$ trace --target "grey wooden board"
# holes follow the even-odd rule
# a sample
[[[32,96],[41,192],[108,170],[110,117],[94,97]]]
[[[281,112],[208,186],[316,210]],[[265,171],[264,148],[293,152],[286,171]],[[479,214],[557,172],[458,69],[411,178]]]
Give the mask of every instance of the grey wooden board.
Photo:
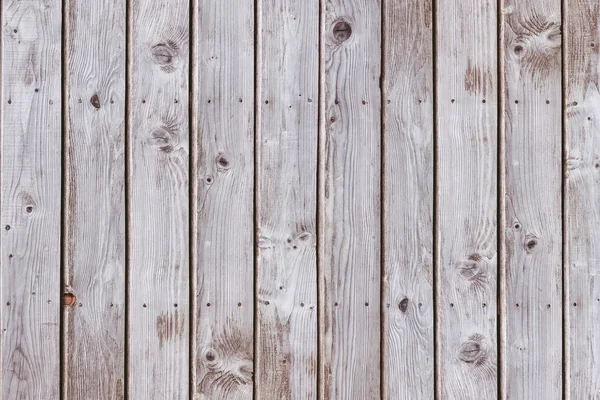
[[[4,0],[2,4],[2,48],[1,156],[1,267],[0,271],[2,298],[1,318],[2,378],[2,399],[58,399],[60,363],[59,342],[60,310],[61,172],[61,0],[26,0],[18,1]]]
[[[316,228],[319,68],[319,0],[298,1],[294,0],[264,0],[259,3],[259,70],[257,76],[259,87],[257,102],[259,108],[257,130],[257,206],[257,304],[256,396],[260,398],[295,399],[317,399],[317,307]]]
[[[436,262],[437,274],[437,329],[438,399],[492,399],[497,397],[498,378],[496,289],[497,285],[497,113],[497,26],[496,1],[476,0],[458,3],[448,0],[437,0],[436,71],[437,93],[437,192]]]
[[[389,0],[384,3],[383,106],[384,125],[383,140],[383,259],[383,309],[385,318],[382,323],[384,345],[382,390],[384,399],[434,399],[433,244],[433,151],[433,102],[432,1],[411,2],[402,0]]]
[[[598,124],[600,117],[600,92],[597,84],[599,77],[598,50],[600,46],[600,5],[597,1],[577,0],[566,3],[564,19],[564,73],[567,78],[565,92],[566,107],[565,122],[566,131],[565,212],[565,278],[566,324],[565,348],[567,352],[566,363],[566,398],[571,399],[600,399],[600,342],[598,335],[600,328],[600,236],[597,230],[600,220],[598,209],[600,202],[599,180],[600,164],[600,130]]]
[[[194,92],[193,119],[194,123],[193,198],[194,231],[193,235],[194,283],[193,382],[194,398],[219,399],[251,399],[253,394],[254,308],[254,78],[254,1],[195,0],[193,4],[194,12]]]
[[[319,287],[320,317],[320,398],[380,398],[380,303],[381,257],[380,251],[381,109],[380,75],[381,71],[381,4],[380,0],[321,0],[321,115],[319,161],[319,251],[320,279]]]
[[[502,224],[505,275],[501,283],[504,315],[503,326],[503,394],[511,399],[541,398],[549,400],[562,398],[562,203],[562,165],[561,4],[559,0],[517,1],[507,0],[502,4],[503,103],[504,181],[502,197],[504,220]]]
[[[66,399],[119,399],[124,397],[125,337],[125,200],[124,194],[125,172],[125,65],[126,38],[125,4],[117,0],[108,0],[89,3],[84,0],[70,0],[65,3],[65,93],[66,97],[65,142],[65,213],[64,217],[65,269],[64,328],[65,358],[63,386]]]
[[[132,399],[189,399],[190,342],[189,265],[189,155],[190,151],[188,122],[189,58],[189,3],[185,0],[164,0],[156,1],[134,0],[129,7],[129,55],[128,196],[129,241],[128,334],[128,396]]]

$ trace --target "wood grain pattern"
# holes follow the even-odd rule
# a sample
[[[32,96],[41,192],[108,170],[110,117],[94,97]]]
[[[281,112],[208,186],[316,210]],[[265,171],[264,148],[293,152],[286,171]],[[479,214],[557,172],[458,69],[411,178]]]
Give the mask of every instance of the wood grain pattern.
[[[66,201],[65,228],[65,293],[70,295],[64,313],[64,336],[65,350],[64,382],[65,398],[124,399],[125,307],[125,219],[124,176],[125,76],[125,6],[121,1],[111,0],[88,3],[83,0],[70,0],[65,3],[66,81],[66,132],[65,197]]]
[[[135,0],[130,4],[129,21],[130,42],[129,67],[129,187],[129,256],[128,397],[134,399],[189,399],[189,394],[189,240],[189,105],[188,101],[189,75],[189,2],[185,0],[161,0],[155,1]]]
[[[384,108],[383,157],[384,163],[383,178],[383,284],[384,320],[382,324],[384,345],[382,390],[385,399],[434,399],[433,271],[433,104],[432,1],[419,1],[389,0],[384,3],[384,64],[383,87]]]
[[[59,399],[59,348],[60,295],[61,185],[61,2],[57,0],[29,0],[15,1],[7,0],[2,2],[2,39],[1,166],[1,267],[2,313],[1,320],[2,376],[1,383],[3,399]]]
[[[505,307],[501,310],[505,314],[503,342],[505,369],[503,391],[506,397],[512,399],[542,398],[548,400],[562,398],[562,214],[561,207],[562,178],[561,29],[561,5],[559,0],[525,1],[505,0],[502,5],[503,20],[501,33],[504,68],[502,72],[504,105],[503,116],[505,158],[504,165],[505,179],[503,197],[505,219],[502,226],[505,258],[505,275],[502,284]]]
[[[254,1],[195,0],[194,5],[194,108],[195,138],[193,167],[194,187],[194,234],[194,308],[193,381],[194,398],[209,399],[251,399],[253,394],[254,304],[254,33]]]
[[[260,81],[257,141],[257,249],[257,313],[256,394],[258,398],[297,399],[317,399],[317,316],[316,225],[317,156],[318,142],[319,0],[299,2],[292,0],[264,0],[260,2],[259,77]]]
[[[381,279],[380,234],[381,95],[380,90],[381,62],[381,4],[379,0],[323,0],[321,5],[322,19],[322,57],[321,124],[319,166],[319,193],[320,333],[320,398],[348,399],[353,398],[380,398],[380,283]]]
[[[600,399],[600,342],[597,337],[600,330],[600,235],[597,231],[600,219],[597,209],[600,202],[599,178],[600,168],[600,127],[597,122],[600,118],[600,92],[598,85],[600,74],[599,56],[600,40],[600,2],[593,0],[577,0],[567,2],[564,16],[566,37],[564,45],[566,86],[566,131],[565,234],[565,284],[567,305],[565,346],[567,351],[566,399]]]
[[[437,216],[437,325],[438,367],[439,375],[438,398],[451,399],[492,399],[497,397],[497,324],[496,320],[497,254],[497,73],[497,26],[496,3],[490,0],[457,3],[449,0],[437,0],[436,71],[437,89]]]

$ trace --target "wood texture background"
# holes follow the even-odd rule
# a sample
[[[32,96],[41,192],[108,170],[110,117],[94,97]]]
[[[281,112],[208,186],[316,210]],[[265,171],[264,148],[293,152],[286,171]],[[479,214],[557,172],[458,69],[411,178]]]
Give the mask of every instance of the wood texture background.
[[[304,0],[97,0],[2,0],[0,11],[0,233],[0,392],[3,399],[426,399],[600,399],[600,176],[600,0]]]

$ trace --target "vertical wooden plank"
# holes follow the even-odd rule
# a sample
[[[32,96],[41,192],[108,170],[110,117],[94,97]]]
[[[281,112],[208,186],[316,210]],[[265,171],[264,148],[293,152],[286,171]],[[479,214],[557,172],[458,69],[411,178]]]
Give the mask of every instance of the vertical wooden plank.
[[[380,162],[381,123],[380,119],[381,29],[381,2],[377,0],[322,0],[322,68],[321,125],[319,167],[320,180],[319,201],[320,324],[320,392],[320,398],[380,398],[380,283],[381,279],[380,258]]]
[[[597,336],[600,331],[600,234],[597,228],[600,224],[600,216],[597,210],[600,203],[600,124],[600,91],[598,87],[600,76],[599,51],[600,47],[600,3],[596,0],[573,0],[565,3],[564,28],[566,35],[564,46],[566,86],[565,122],[566,134],[565,241],[566,246],[565,281],[567,318],[566,335],[567,346],[566,395],[569,399],[600,398],[600,341]]]
[[[193,204],[194,228],[194,292],[193,375],[194,397],[210,399],[251,399],[253,393],[254,311],[254,65],[254,0],[195,0],[194,5],[194,109],[198,114],[193,118],[195,138],[193,168],[194,186]]]
[[[503,345],[505,366],[504,393],[507,398],[516,399],[542,398],[549,400],[562,398],[562,225],[561,218],[562,168],[561,9],[560,0],[534,0],[523,1],[505,0],[502,4],[503,95],[504,101],[503,141],[505,149],[503,195],[504,216],[503,232],[505,260],[503,286],[505,302],[505,320]]]
[[[187,399],[189,395],[189,178],[188,82],[189,78],[189,0],[135,0],[130,3],[129,106],[129,226],[129,269],[128,384],[129,399]]]
[[[383,381],[382,388],[385,399],[434,399],[433,275],[433,122],[432,1],[386,0],[384,4],[384,70],[383,81],[384,103],[383,162],[383,261],[384,277],[383,281],[384,321]]]
[[[61,1],[24,0],[20,1],[2,1],[2,107],[1,231],[2,249],[1,261],[2,315],[2,399],[58,399],[60,359],[59,348],[60,298],[61,184],[61,41],[62,19]]]
[[[260,81],[257,141],[257,229],[258,251],[257,273],[258,313],[256,367],[257,398],[298,399],[315,399],[317,394],[317,321],[316,225],[319,68],[319,0],[298,2],[294,0],[262,0],[260,4],[259,17]]]
[[[65,348],[65,397],[69,399],[94,398],[115,399],[124,397],[124,362],[125,340],[124,332],[125,254],[124,142],[125,68],[125,5],[119,0],[106,0],[89,3],[83,0],[68,0],[65,11],[66,61],[66,156],[65,175],[66,179],[65,250]]]
[[[437,100],[437,201],[437,299],[439,398],[450,399],[493,399],[497,397],[497,254],[497,58],[497,13],[496,2],[491,0],[473,0],[459,3],[449,0],[437,0],[436,60]]]

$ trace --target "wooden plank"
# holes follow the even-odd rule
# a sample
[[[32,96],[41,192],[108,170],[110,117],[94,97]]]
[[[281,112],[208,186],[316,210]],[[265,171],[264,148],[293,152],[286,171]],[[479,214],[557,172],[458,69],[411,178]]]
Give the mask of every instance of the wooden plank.
[[[259,15],[260,31],[259,47],[260,59],[257,137],[257,280],[258,305],[257,310],[256,394],[258,398],[297,399],[317,399],[317,283],[316,258],[316,227],[319,67],[319,1],[313,0],[300,2],[293,0],[265,0],[260,3]]]
[[[129,186],[129,252],[128,397],[138,399],[189,399],[189,284],[189,112],[188,92],[189,70],[189,2],[185,0],[133,0],[130,6],[129,19],[130,45],[129,64]]]
[[[65,178],[66,184],[65,245],[65,308],[64,349],[65,353],[64,382],[65,398],[94,398],[115,399],[124,397],[125,309],[125,215],[124,181],[125,165],[124,155],[125,95],[125,6],[121,1],[109,0],[90,3],[83,0],[70,0],[65,3],[66,81],[66,127]]]
[[[380,249],[380,162],[381,123],[380,119],[381,31],[381,2],[368,0],[322,0],[322,60],[321,123],[319,167],[319,249],[320,355],[320,398],[380,398],[380,291],[381,274]]]
[[[59,344],[60,300],[61,182],[61,25],[62,20],[61,1],[17,0],[2,1],[2,117],[1,222],[2,232],[1,236],[2,344],[2,399],[58,399],[60,363]]]
[[[437,255],[437,330],[438,398],[451,399],[493,399],[497,397],[497,283],[497,110],[497,21],[496,2],[492,0],[457,2],[449,0],[437,0],[436,60],[437,102],[437,171],[436,175]]]
[[[251,399],[253,394],[254,313],[254,54],[254,0],[195,0],[193,4],[194,12],[194,110],[197,114],[193,118],[195,135],[193,169],[193,202],[194,230],[193,234],[194,300],[193,366],[192,371],[194,398],[219,399]]]
[[[382,324],[384,345],[383,358],[383,399],[434,399],[433,246],[433,104],[432,1],[389,0],[384,3],[384,36],[383,113],[384,117],[383,148],[383,265],[384,275],[383,284],[384,320]]]
[[[503,56],[503,140],[505,149],[503,167],[504,180],[502,197],[504,218],[502,230],[505,275],[502,281],[505,319],[503,323],[503,392],[507,399],[543,398],[549,400],[562,398],[562,201],[562,143],[561,32],[561,2],[557,0],[531,0],[523,1],[505,0],[502,5],[503,18],[501,35]]]
[[[565,377],[567,386],[565,392],[567,399],[596,399],[600,397],[600,342],[597,336],[600,331],[600,235],[596,230],[600,222],[600,216],[597,211],[600,198],[598,174],[600,170],[600,125],[600,91],[597,84],[600,78],[599,52],[600,46],[600,2],[586,0],[576,0],[565,3],[563,19],[566,36],[564,45],[566,86],[566,104],[564,104],[566,132],[565,232],[565,276],[566,326],[565,347],[567,352]]]

